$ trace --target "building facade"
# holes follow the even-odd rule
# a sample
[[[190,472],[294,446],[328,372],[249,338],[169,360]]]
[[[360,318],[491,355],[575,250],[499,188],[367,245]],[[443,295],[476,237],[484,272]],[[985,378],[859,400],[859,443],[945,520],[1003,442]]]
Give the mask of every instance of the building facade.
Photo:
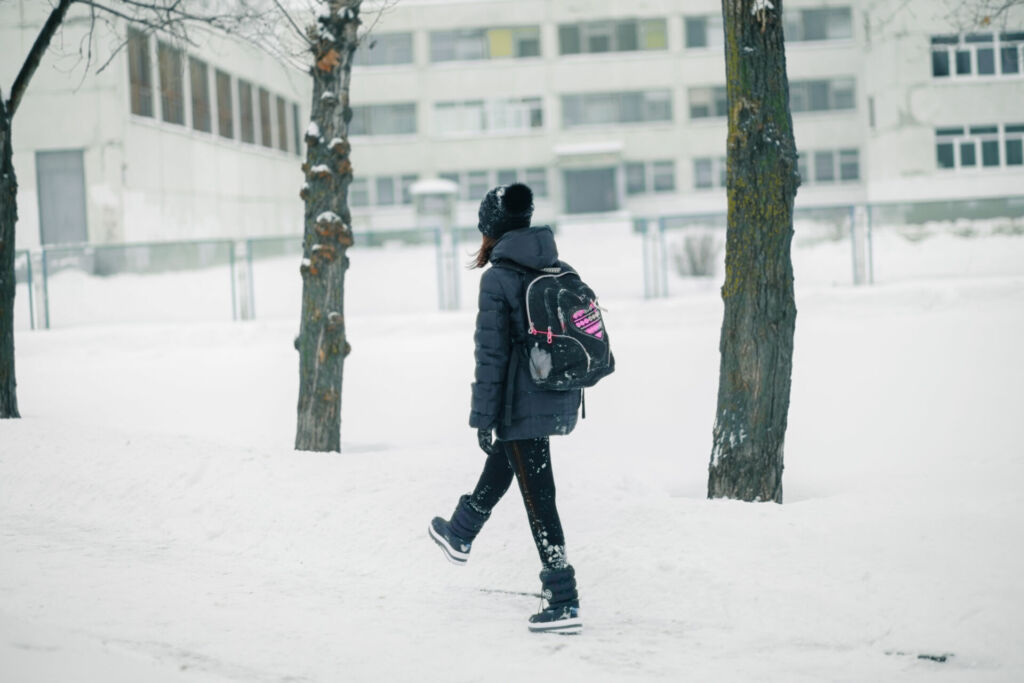
[[[267,54],[243,42],[194,31],[191,45],[122,25],[113,30],[97,21],[90,64],[79,50],[90,29],[88,9],[74,4],[31,82],[13,122],[14,160],[19,182],[17,248],[24,249],[53,244],[139,242],[228,238],[302,233],[303,209],[298,193],[302,180],[300,135],[308,115],[311,85],[308,75],[281,64]],[[49,4],[32,0],[10,0],[0,6],[0,82],[9,88],[48,14]]]
[[[418,179],[445,178],[458,183],[457,225],[475,226],[478,201],[490,186],[519,179],[534,187],[537,219],[562,225],[633,224],[650,219],[724,214],[726,107],[721,3],[711,0],[402,0],[363,7],[366,32],[353,69],[351,137],[355,175],[350,195],[354,227],[359,231],[408,229],[416,225],[410,188]],[[76,6],[31,84],[14,123],[15,162],[20,181],[18,248],[69,242],[111,243],[300,234],[302,226],[300,158],[311,90],[310,78],[244,43],[206,34],[190,46],[128,28],[98,35],[90,71],[76,50],[90,25],[85,9]],[[944,3],[919,0],[894,5],[866,0],[786,0],[784,19],[791,104],[802,180],[797,207],[839,207],[958,200],[995,203],[995,211],[1024,212],[1024,12],[1019,8],[988,26],[960,28]],[[0,5],[0,83],[10,84],[47,14],[46,2],[11,0]],[[94,67],[114,55],[99,75]]]
[[[365,228],[386,229],[414,224],[408,188],[417,178],[445,177],[460,184],[459,225],[475,225],[477,203],[488,187],[518,178],[535,188],[538,217],[560,224],[611,222],[630,223],[642,218],[724,213],[726,113],[721,5],[717,0],[552,1],[542,0],[403,0],[373,19],[370,34],[359,51],[352,81],[354,184],[351,199],[355,222]],[[803,182],[797,197],[798,208],[1004,197],[1024,195],[1021,141],[1024,118],[1024,19],[1020,11],[989,27],[959,31],[944,4],[918,0],[896,6],[863,0],[786,0],[784,17],[791,104]]]

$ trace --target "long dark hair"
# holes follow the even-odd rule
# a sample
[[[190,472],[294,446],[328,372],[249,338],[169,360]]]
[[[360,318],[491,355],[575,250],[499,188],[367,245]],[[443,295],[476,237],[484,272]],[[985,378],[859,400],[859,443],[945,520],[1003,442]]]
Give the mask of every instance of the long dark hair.
[[[489,263],[492,251],[497,241],[498,240],[483,234],[481,246],[474,258],[468,265],[469,269],[479,268],[483,268]]]

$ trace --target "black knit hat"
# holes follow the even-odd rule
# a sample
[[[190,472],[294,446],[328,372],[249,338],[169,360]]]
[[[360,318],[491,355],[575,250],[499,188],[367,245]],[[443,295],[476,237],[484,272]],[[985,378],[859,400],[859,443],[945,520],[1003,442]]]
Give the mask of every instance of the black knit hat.
[[[520,183],[493,187],[485,196],[480,205],[478,213],[478,229],[486,236],[496,239],[508,231],[529,227],[534,209],[532,192],[527,185]]]

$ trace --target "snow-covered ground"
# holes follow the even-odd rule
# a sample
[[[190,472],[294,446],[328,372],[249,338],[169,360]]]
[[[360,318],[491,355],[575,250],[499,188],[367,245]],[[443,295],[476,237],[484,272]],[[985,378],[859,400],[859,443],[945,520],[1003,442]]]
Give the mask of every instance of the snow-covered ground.
[[[931,241],[928,259],[876,255],[877,274],[901,272],[868,289],[848,287],[849,253],[830,243],[796,250],[798,320],[783,505],[707,501],[705,487],[716,396],[721,305],[715,282],[672,281],[670,299],[643,301],[637,242],[605,247],[604,254],[637,253],[636,268],[609,269],[597,254],[567,239],[561,250],[604,295],[619,371],[588,394],[588,417],[572,436],[552,440],[560,509],[579,580],[585,628],[577,638],[529,634],[524,620],[537,606],[539,565],[515,486],[495,512],[463,569],[447,563],[425,533],[431,516],[450,513],[459,494],[471,489],[483,458],[467,425],[474,312],[437,313],[432,278],[431,248],[353,251],[346,314],[354,350],[345,367],[342,455],[293,452],[298,358],[292,346],[297,314],[265,304],[255,322],[179,321],[174,293],[202,292],[183,275],[84,280],[62,291],[62,315],[93,310],[115,295],[123,312],[138,302],[142,323],[69,324],[47,332],[20,331],[16,339],[21,420],[0,422],[0,681],[630,681],[1019,681],[1024,679],[1024,493],[1024,356],[1024,237]],[[833,279],[813,272],[830,253],[845,269]],[[280,268],[282,290],[298,275],[293,262]],[[928,260],[962,267],[951,272],[912,266]],[[943,664],[918,655],[951,655]]]

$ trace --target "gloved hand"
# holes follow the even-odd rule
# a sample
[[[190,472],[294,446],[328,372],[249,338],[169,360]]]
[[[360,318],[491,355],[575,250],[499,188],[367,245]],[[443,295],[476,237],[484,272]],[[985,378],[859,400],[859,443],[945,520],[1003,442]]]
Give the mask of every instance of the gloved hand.
[[[478,440],[478,444],[482,451],[488,455],[493,455],[496,451],[497,447],[494,443],[492,437],[492,430],[482,428],[477,430]]]

